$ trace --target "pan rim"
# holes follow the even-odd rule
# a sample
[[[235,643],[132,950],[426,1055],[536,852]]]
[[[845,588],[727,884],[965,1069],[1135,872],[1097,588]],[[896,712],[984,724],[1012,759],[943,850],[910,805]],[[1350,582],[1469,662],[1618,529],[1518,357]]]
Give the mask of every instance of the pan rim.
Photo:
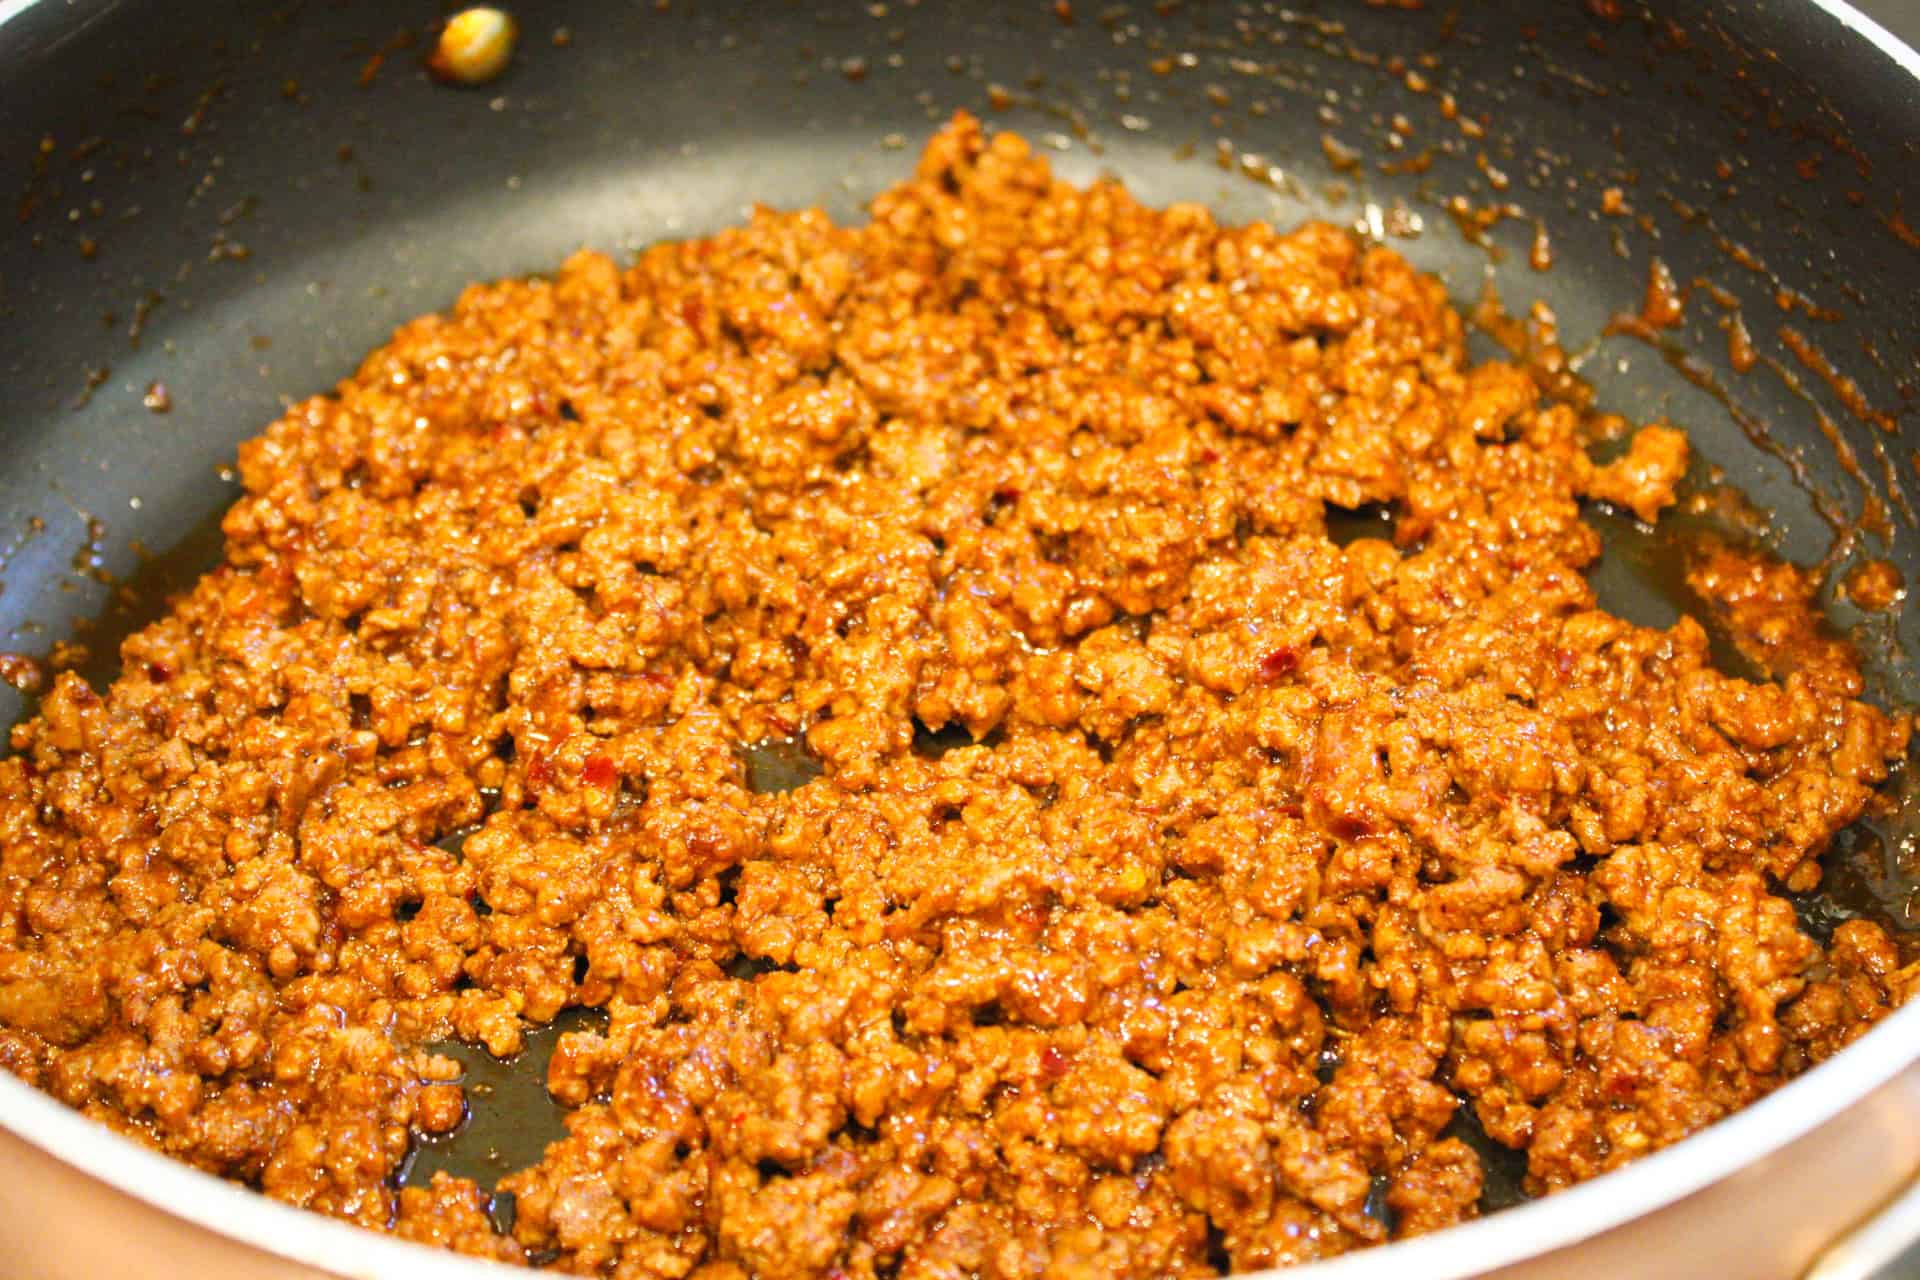
[[[1429,1280],[1458,1280],[1551,1253],[1674,1204],[1811,1133],[1920,1062],[1920,1002],[1898,1010],[1848,1048],[1767,1096],[1675,1145],[1565,1191],[1426,1236],[1379,1246],[1320,1263],[1253,1274],[1279,1280],[1349,1280],[1390,1264],[1397,1274],[1417,1274]],[[8,1074],[0,1071],[0,1124],[46,1154],[141,1202],[263,1252],[352,1280],[465,1280],[524,1273],[522,1268],[448,1253],[291,1206],[161,1154],[96,1122]]]
[[[1920,82],[1920,52],[1896,36],[1876,20],[1858,8],[1849,0],[1805,0],[1835,19],[1844,27],[1865,39],[1915,80]],[[0,14],[4,14],[4,7],[0,5]],[[38,0],[23,0],[30,4]]]

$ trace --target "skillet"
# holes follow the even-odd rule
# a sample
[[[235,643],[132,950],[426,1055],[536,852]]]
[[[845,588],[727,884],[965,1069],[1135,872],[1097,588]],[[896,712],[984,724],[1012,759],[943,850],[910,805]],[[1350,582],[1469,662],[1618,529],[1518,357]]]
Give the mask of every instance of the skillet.
[[[1920,337],[1915,60],[1845,6],[1785,3],[1532,5],[1500,0],[1454,10],[1387,5],[720,5],[520,5],[523,47],[507,77],[471,92],[438,87],[419,68],[437,10],[310,2],[235,14],[212,7],[80,0],[0,7],[0,150],[19,190],[0,253],[0,404],[0,649],[43,657],[61,642],[90,680],[112,677],[118,641],[218,557],[217,517],[236,492],[221,468],[288,398],[326,387],[405,318],[446,304],[466,281],[547,269],[581,243],[618,252],[739,222],[749,202],[821,206],[849,220],[956,106],[1036,138],[1070,180],[1114,172],[1149,204],[1200,199],[1231,220],[1329,218],[1381,237],[1468,302],[1486,287],[1516,310],[1545,298],[1574,346],[1637,310],[1655,257],[1690,294],[1682,322],[1652,342],[1599,337],[1579,367],[1599,403],[1635,419],[1673,418],[1764,513],[1777,552],[1833,570],[1884,557],[1909,580],[1920,567],[1915,446],[1905,424]],[[1746,1174],[1818,1231],[1786,1246],[1761,1214],[1722,1243],[1798,1260],[1892,1192],[1920,1158],[1911,1073],[1920,1026],[1904,1015],[1774,1099],[1643,1167],[1431,1243],[1342,1261],[1328,1275],[1395,1265],[1449,1275],[1527,1257]],[[245,1224],[255,1242],[392,1275],[391,1246],[301,1219],[296,1232],[266,1205],[175,1185],[189,1176],[73,1131],[75,1121],[3,1082],[7,1125],[189,1215]],[[1862,911],[1898,927],[1917,883],[1903,864],[1905,823],[1849,832],[1803,916],[1815,930]],[[1620,522],[1596,583],[1609,609],[1659,627],[1687,606],[1667,546]],[[1835,623],[1860,629],[1882,701],[1914,700],[1913,620],[1859,615],[1835,594]],[[1834,1136],[1847,1120],[1877,1140],[1828,1165],[1774,1149]],[[1725,1220],[1698,1213],[1675,1236],[1697,1249]],[[1737,315],[1753,342],[1751,368],[1721,327]],[[19,719],[31,699],[0,688],[0,717]]]

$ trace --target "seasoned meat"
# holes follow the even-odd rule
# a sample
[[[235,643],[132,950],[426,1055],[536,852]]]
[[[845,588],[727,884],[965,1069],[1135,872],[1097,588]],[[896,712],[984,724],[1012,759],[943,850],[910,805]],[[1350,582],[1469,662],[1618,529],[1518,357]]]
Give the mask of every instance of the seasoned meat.
[[[1648,631],[1596,608],[1584,499],[1658,517],[1688,461],[1684,434],[1650,425],[1609,465],[1588,460],[1582,416],[1513,364],[1472,364],[1440,283],[1337,228],[1222,227],[1202,207],[1144,208],[1117,185],[1067,186],[1020,139],[959,118],[857,228],[769,210],[709,239],[653,247],[629,267],[583,252],[552,277],[487,284],[403,328],[332,394],[299,404],[244,448],[223,564],[123,648],[125,674],[102,694],[63,674],[0,764],[0,1064],[93,1118],[284,1201],[455,1249],[622,1278],[1191,1276],[1319,1258],[1472,1217],[1484,1171],[1448,1126],[1463,1107],[1549,1191],[1613,1168],[1709,1125],[1841,1047],[1913,989],[1886,934],[1854,921],[1822,949],[1781,894],[1814,887],[1829,839],[1863,813],[1906,744],[1910,723],[1866,704],[1854,653],[1820,631],[1804,574],[1723,550],[1695,573],[1776,678],[1753,684],[1714,670],[1699,622]],[[569,1132],[503,1185],[516,1199],[510,1234],[466,1179],[395,1189],[409,1144],[486,1105],[429,1046],[455,1038],[510,1056],[529,1030],[578,1005],[605,1010],[605,1027],[564,1036],[549,1071]],[[1388,509],[1392,537],[1335,541],[1328,514]],[[766,787],[749,755],[771,744],[800,767]]]

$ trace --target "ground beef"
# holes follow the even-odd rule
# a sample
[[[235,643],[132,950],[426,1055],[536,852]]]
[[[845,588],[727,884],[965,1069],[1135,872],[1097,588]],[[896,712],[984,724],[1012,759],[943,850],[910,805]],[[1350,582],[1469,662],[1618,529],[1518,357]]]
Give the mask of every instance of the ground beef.
[[[1684,435],[1651,425],[1604,467],[1586,456],[1594,423],[1513,364],[1472,365],[1440,284],[1333,227],[1222,227],[1201,207],[1143,208],[1116,185],[1066,186],[1017,138],[960,118],[858,228],[760,210],[745,228],[650,250],[628,269],[583,252],[552,277],[471,287],[450,313],[412,321],[332,395],[305,401],[244,448],[224,563],[123,649],[125,672],[103,695],[63,674],[0,765],[0,1065],[122,1132],[285,1201],[467,1252],[617,1277],[1178,1276],[1305,1261],[1472,1217],[1484,1171],[1447,1128],[1461,1109],[1526,1158],[1530,1190],[1563,1188],[1693,1133],[1838,1050],[1915,984],[1881,929],[1855,921],[1821,947],[1780,894],[1814,887],[1829,838],[1862,814],[1906,745],[1909,723],[1863,703],[1857,658],[1818,627],[1806,574],[1723,547],[1692,571],[1774,678],[1754,684],[1715,671],[1698,621],[1650,631],[1600,611],[1583,572],[1600,550],[1580,503],[1604,499],[1653,520],[1687,464]],[[513,1055],[527,1030],[579,1005],[605,1010],[605,1029],[569,1032],[549,1068],[569,1134],[505,1181],[518,1213],[503,1235],[471,1181],[395,1187],[410,1142],[461,1123],[459,1066],[428,1047],[455,1038]],[[788,790],[755,789],[749,751],[772,744],[808,765]],[[1329,512],[1387,509],[1392,539],[1331,539]]]

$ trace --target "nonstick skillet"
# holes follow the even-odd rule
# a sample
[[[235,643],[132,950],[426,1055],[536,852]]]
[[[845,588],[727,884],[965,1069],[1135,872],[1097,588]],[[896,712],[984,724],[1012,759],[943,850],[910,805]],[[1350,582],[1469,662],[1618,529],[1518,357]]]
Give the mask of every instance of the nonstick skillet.
[[[1920,572],[1920,455],[1909,419],[1920,339],[1920,63],[1844,5],[1811,3],[1139,4],[521,4],[522,46],[507,75],[477,90],[436,85],[420,65],[441,12],[427,6],[295,3],[275,8],[45,0],[0,8],[0,165],[15,187],[0,252],[0,673],[29,687],[37,664],[67,662],[98,683],[114,675],[118,641],[215,560],[233,450],[292,398],[326,388],[406,317],[446,305],[467,281],[548,269],[581,244],[619,252],[736,223],[752,200],[852,217],[957,106],[1037,139],[1068,178],[1115,173],[1149,204],[1199,199],[1229,218],[1352,224],[1444,278],[1458,301],[1549,302],[1599,404],[1634,418],[1672,417],[1767,517],[1774,548],[1837,582],[1867,559]],[[1729,1121],[1617,1175],[1439,1236],[1326,1264],[1312,1275],[1794,1274],[1861,1221],[1852,1258],[1908,1235],[1897,1197],[1920,1161],[1920,1015],[1907,1010],[1834,1060]],[[470,1265],[290,1211],[137,1150],[2,1077],[0,1231],[21,1274],[461,1275]],[[1920,877],[1900,818],[1848,833],[1802,917],[1816,930],[1863,912],[1903,932]],[[1689,606],[1662,541],[1618,521],[1595,581],[1607,608],[1658,627]],[[1915,625],[1902,610],[1868,617],[1832,592],[1835,625],[1857,629],[1885,704],[1915,701]],[[506,1067],[495,1147],[552,1136],[552,1106]],[[1635,335],[1654,258],[1694,296],[1677,328]],[[479,1154],[451,1149],[421,1158],[478,1173]],[[27,714],[31,696],[0,688],[0,718]]]

